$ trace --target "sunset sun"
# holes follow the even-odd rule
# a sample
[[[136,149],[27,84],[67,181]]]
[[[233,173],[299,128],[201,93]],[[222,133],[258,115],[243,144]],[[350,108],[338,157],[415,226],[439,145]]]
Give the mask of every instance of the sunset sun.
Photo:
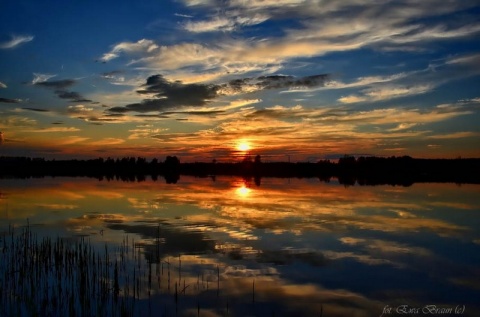
[[[240,141],[237,145],[237,149],[240,151],[245,152],[250,150],[251,148],[250,144],[246,141]]]

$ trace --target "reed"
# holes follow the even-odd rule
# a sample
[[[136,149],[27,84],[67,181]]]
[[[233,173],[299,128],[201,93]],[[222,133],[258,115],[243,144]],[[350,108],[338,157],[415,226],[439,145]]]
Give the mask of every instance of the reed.
[[[0,258],[0,316],[134,316],[134,311],[129,289],[131,289],[129,274],[125,262],[128,250],[124,246],[116,250],[111,250],[106,246],[102,254],[94,249],[93,245],[85,238],[73,239],[52,238],[48,237],[40,239],[35,235],[28,224],[18,232],[10,226],[8,232],[2,236]]]
[[[102,247],[92,243],[88,237],[68,238],[54,237],[38,237],[28,224],[22,228],[9,227],[0,237],[0,316],[160,316],[184,316],[189,312],[200,316],[212,310],[223,316],[243,315],[246,305],[250,302],[252,311],[261,311],[261,296],[257,296],[256,279],[251,282],[251,293],[247,291],[244,299],[229,297],[228,283],[221,280],[221,266],[203,268],[195,272],[190,272],[182,257],[178,255],[178,262],[165,255],[162,260],[159,247],[152,249],[154,256],[149,256],[139,243],[127,236],[117,245],[106,245]],[[322,306],[320,316],[324,315]]]

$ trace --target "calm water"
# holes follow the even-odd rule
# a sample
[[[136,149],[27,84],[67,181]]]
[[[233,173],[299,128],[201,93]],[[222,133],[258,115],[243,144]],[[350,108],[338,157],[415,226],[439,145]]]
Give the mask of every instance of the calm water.
[[[0,180],[0,232],[7,232],[9,226],[24,227],[28,223],[39,236],[86,237],[96,245],[121,245],[127,236],[139,246],[142,257],[168,271],[159,283],[153,310],[171,309],[168,303],[160,304],[160,296],[172,296],[174,281],[181,285],[183,305],[177,315],[208,316],[285,316],[367,316],[410,315],[456,315],[455,310],[466,316],[480,316],[480,185],[416,184],[410,187],[376,186],[357,186],[345,187],[334,182],[324,183],[314,179],[263,179],[259,186],[252,181],[232,177],[192,178],[182,176],[178,184],[166,184],[160,180],[139,182],[101,181],[84,178],[53,178],[22,180]],[[153,249],[159,251],[152,261]]]

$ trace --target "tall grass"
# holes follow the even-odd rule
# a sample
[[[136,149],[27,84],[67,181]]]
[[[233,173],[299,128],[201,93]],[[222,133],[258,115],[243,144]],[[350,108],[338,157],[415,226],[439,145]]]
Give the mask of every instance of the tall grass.
[[[0,235],[0,316],[70,316],[74,317],[103,316],[209,316],[214,311],[217,316],[242,316],[246,313],[252,316],[262,316],[268,307],[260,307],[256,294],[256,287],[254,279],[251,285],[250,300],[230,297],[231,289],[222,285],[222,277],[219,266],[209,268],[205,267],[195,273],[186,271],[181,257],[161,256],[159,247],[154,248],[153,254],[144,254],[144,245],[126,236],[119,244],[100,247],[90,241],[88,237],[62,238],[38,237],[28,225],[21,228],[9,227],[7,231]],[[154,243],[160,243],[160,239],[156,238]]]
[[[132,280],[127,271],[127,262],[128,250],[125,243],[117,250],[111,251],[106,245],[103,253],[95,250],[90,242],[84,238],[72,239],[53,238],[48,237],[40,239],[27,227],[16,230],[10,227],[7,233],[3,233],[0,257],[0,316],[133,316],[135,309],[135,301],[139,298],[130,293]]]

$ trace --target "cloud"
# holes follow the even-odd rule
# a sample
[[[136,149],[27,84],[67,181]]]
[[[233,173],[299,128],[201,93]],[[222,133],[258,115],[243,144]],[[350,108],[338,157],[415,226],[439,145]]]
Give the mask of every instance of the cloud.
[[[50,111],[46,109],[36,108],[25,107],[21,109],[37,112],[48,112]]]
[[[309,76],[299,78],[292,76],[277,75],[267,76],[262,76],[255,78],[247,78],[230,81],[224,84],[185,84],[180,81],[170,81],[166,79],[161,75],[150,76],[147,81],[137,93],[141,95],[149,95],[153,98],[146,99],[139,103],[130,104],[123,107],[113,107],[108,110],[112,112],[123,113],[132,111],[141,112],[164,111],[173,108],[205,106],[209,101],[223,95],[233,95],[263,90],[278,89],[301,87],[310,88],[324,85],[329,76],[325,74]]]
[[[267,20],[268,20],[269,16],[265,14],[256,14],[252,16],[235,16],[227,12],[228,16],[218,16],[214,17],[210,20],[198,21],[189,21],[184,24],[184,29],[190,32],[197,33],[207,32],[224,31],[232,31],[241,27],[259,24]]]
[[[178,13],[176,13],[173,15],[180,17],[189,18],[193,18],[193,16],[191,15],[182,14]]]
[[[339,102],[348,104],[349,103],[354,103],[367,101],[367,98],[363,96],[354,95],[351,95],[347,96],[343,96],[337,100],[339,101]]]
[[[56,75],[34,73],[34,79],[32,83],[37,86],[45,87],[50,89],[54,89],[54,92],[59,98],[64,99],[71,100],[74,102],[90,102],[93,100],[87,99],[77,92],[70,91],[65,89],[73,86],[77,81],[73,79],[68,79],[53,81],[48,81],[49,78],[56,76]]]
[[[112,145],[116,145],[121,144],[125,142],[125,140],[116,138],[105,138],[103,139],[98,141],[90,142],[89,145],[98,146]]]
[[[425,93],[429,91],[433,88],[432,85],[424,84],[425,85],[409,86],[386,86],[377,88],[373,88],[369,89],[363,91],[367,97],[374,101],[382,100],[407,96],[421,94]]]
[[[130,83],[127,83],[125,78],[126,77],[122,75],[123,73],[123,71],[109,71],[111,72],[106,72],[101,75],[102,78],[109,80],[112,84],[121,85],[130,85]]]
[[[91,102],[92,100],[87,99],[81,95],[79,93],[65,90],[56,90],[55,93],[58,97],[62,99],[66,99],[71,100],[75,102]]]
[[[238,69],[240,73],[246,73],[243,69],[260,72],[266,67],[287,67],[293,59],[319,57],[334,52],[352,51],[363,48],[382,50],[387,47],[391,50],[404,51],[406,47],[428,48],[440,41],[451,40],[476,36],[480,31],[480,24],[474,15],[467,10],[476,4],[465,2],[440,2],[436,0],[428,0],[416,3],[409,0],[374,2],[368,3],[356,0],[329,1],[320,5],[318,1],[199,1],[184,1],[187,6],[201,6],[208,18],[201,20],[189,21],[181,24],[183,28],[193,32],[229,31],[235,30],[239,36],[220,40],[215,37],[200,44],[192,42],[183,42],[170,45],[161,44],[149,39],[143,39],[137,42],[123,42],[118,44],[104,56],[104,60],[109,60],[123,54],[133,55],[134,59],[130,61],[130,65],[142,65],[166,74],[165,71],[192,73],[205,71],[217,73],[229,69]],[[268,19],[279,29],[270,37],[251,37],[247,31],[243,38],[242,27],[260,23]],[[281,22],[297,21],[293,24]],[[350,12],[355,12],[354,18]],[[264,27],[258,24],[259,29]]]
[[[18,36],[12,36],[10,40],[6,42],[0,43],[0,49],[11,49],[15,48],[23,43],[26,43],[32,41],[34,38],[34,36],[27,35],[21,36],[22,35]]]
[[[50,128],[46,128],[28,131],[29,132],[42,133],[61,132],[75,132],[80,131],[80,129],[73,127],[48,127]]]
[[[392,132],[405,130],[413,127],[417,125],[417,123],[401,123],[396,127],[388,130],[391,131],[393,131]]]
[[[71,105],[73,106],[68,106],[68,113],[73,114],[83,114],[88,113],[94,110],[94,108],[88,107],[87,107],[84,105]]]
[[[43,77],[36,76],[40,74],[35,74],[34,82],[36,78],[38,80],[33,84],[35,85],[54,89],[61,90],[65,89],[72,86],[76,83],[76,81],[72,79],[68,79],[53,81],[46,81],[50,78],[55,76],[57,75],[50,75],[44,74]],[[45,80],[41,80],[43,79],[47,77],[45,76],[50,76]]]
[[[460,64],[465,65],[471,67],[476,67],[478,68],[480,64],[480,54],[471,54],[473,55],[462,56],[458,56],[447,61],[446,63],[449,64]]]
[[[369,86],[373,84],[385,83],[399,80],[407,77],[414,74],[414,72],[406,73],[408,72],[403,72],[395,74],[386,76],[370,76],[360,77],[353,81],[348,83],[344,83],[339,81],[333,80],[330,81],[325,84],[325,87],[331,89],[336,89],[353,88],[365,86]]]
[[[7,88],[7,85],[2,82],[0,82],[0,88]]]
[[[33,119],[25,117],[14,116],[2,117],[4,116],[0,117],[0,123],[4,126],[17,128],[22,127],[20,128],[26,127],[28,128],[36,125],[37,121]]]
[[[120,112],[118,113],[133,111],[140,112],[163,111],[167,109],[175,107],[194,106],[200,106],[206,104],[207,101],[216,97],[218,88],[214,85],[194,84],[184,84],[180,82],[171,82],[167,80],[160,75],[149,76],[146,83],[141,90],[136,91],[142,95],[150,94],[155,96],[157,99],[147,99],[139,103],[131,104],[124,107],[116,107],[108,109],[112,112]]]
[[[430,139],[439,139],[437,140],[444,139],[457,139],[461,138],[480,137],[480,133],[476,132],[470,132],[467,131],[463,132],[457,132],[448,134],[436,135],[428,136],[425,138]]]
[[[140,54],[151,53],[157,50],[160,47],[151,40],[143,39],[136,42],[123,42],[115,45],[110,52],[104,54],[100,59],[102,62],[107,62],[120,56],[120,53],[136,54]]]
[[[49,74],[33,73],[34,77],[32,81],[33,86],[34,85],[40,83],[45,82],[49,79],[56,76],[56,74]]]
[[[68,145],[80,143],[86,141],[90,139],[86,137],[74,136],[67,136],[69,137],[64,137],[60,140],[56,141],[56,144],[59,145]]]
[[[161,129],[159,128],[153,128],[153,126],[146,125],[144,126],[137,126],[137,128],[129,130],[130,133],[133,133],[127,138],[130,140],[148,138],[152,137],[153,135],[169,130],[166,128]]]
[[[204,32],[221,31],[230,31],[234,29],[235,24],[233,20],[228,19],[224,17],[217,17],[209,21],[202,21],[194,22],[190,21],[184,24],[184,28],[188,31],[196,33]]]
[[[17,99],[1,98],[0,96],[0,103],[19,103],[23,101],[21,99]]]
[[[420,84],[418,85],[403,86],[401,85],[384,85],[371,87],[360,91],[363,95],[354,94],[356,95],[343,96],[337,100],[345,104],[362,102],[371,101],[379,101],[421,94],[428,92],[434,88],[434,84]]]

